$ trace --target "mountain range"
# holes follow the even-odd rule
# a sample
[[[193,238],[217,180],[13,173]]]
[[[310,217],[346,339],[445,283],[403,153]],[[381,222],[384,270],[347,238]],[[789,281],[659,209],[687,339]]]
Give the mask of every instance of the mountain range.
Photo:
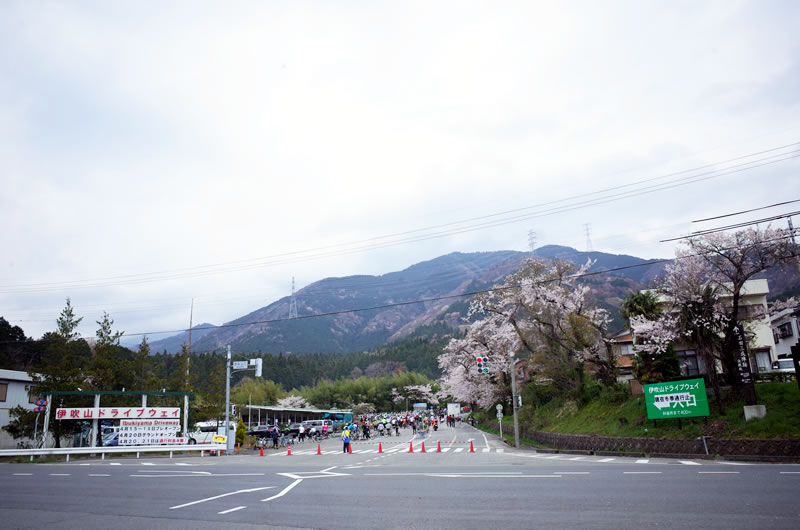
[[[362,275],[322,279],[296,292],[298,318],[288,319],[291,298],[287,296],[219,327],[205,324],[193,328],[192,352],[216,350],[230,344],[235,352],[296,354],[345,352],[369,350],[408,336],[421,326],[445,323],[453,327],[463,324],[470,298],[461,295],[490,287],[518,269],[523,259],[532,253],[512,251],[452,253],[379,276]],[[581,264],[588,259],[596,260],[590,271],[623,269],[585,279],[592,287],[593,302],[610,310],[613,317],[617,317],[620,302],[629,292],[643,288],[663,271],[664,261],[598,252],[582,252],[566,246],[549,245],[537,249],[534,254],[539,259],[559,259]],[[188,340],[188,332],[152,342],[150,351],[176,353]]]

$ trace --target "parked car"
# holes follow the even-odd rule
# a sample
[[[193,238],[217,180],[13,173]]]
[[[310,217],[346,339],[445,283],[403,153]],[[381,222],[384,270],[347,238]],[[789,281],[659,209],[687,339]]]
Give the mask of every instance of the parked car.
[[[792,359],[780,359],[773,362],[772,367],[772,372],[789,373],[794,374],[795,370],[794,363]]]
[[[114,431],[103,434],[102,441],[102,446],[106,447],[109,446],[119,446],[119,433]]]
[[[259,425],[245,432],[249,436],[254,436],[258,438],[263,438],[270,437],[275,430],[278,430],[278,426],[274,425]]]

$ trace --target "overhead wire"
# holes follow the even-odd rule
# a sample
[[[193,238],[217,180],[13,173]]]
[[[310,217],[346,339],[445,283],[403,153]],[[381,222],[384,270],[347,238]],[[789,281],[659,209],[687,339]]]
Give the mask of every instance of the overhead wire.
[[[146,273],[108,277],[95,280],[78,280],[17,285],[12,287],[0,287],[0,293],[15,294],[81,288],[92,288],[196,277],[313,260],[422,241],[479,230],[606,203],[664,190],[796,158],[800,155],[800,151],[774,154],[767,157],[684,177],[680,179],[580,202],[560,206],[530,213],[433,233],[358,247],[352,246],[362,243],[428,231],[443,227],[459,225],[478,220],[504,216],[509,214],[614,191],[743,159],[795,146],[800,144],[797,142],[720,162],[605,189],[526,207],[441,225],[362,240],[354,243],[345,243],[312,249],[279,254],[263,258],[255,258],[220,264],[199,266],[162,272]],[[338,251],[314,254],[288,259],[276,259],[288,256],[298,256],[319,250],[348,247]],[[243,264],[238,266],[229,266],[237,263]]]

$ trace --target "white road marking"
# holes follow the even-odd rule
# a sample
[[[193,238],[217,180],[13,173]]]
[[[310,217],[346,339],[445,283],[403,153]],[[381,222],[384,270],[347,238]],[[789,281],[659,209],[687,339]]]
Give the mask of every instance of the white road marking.
[[[780,474],[800,474],[800,472],[787,472],[784,471],[780,472]]]
[[[741,462],[735,462],[722,461],[718,462],[715,463],[717,463],[727,465],[742,466],[746,466],[753,465],[753,464]]]
[[[171,507],[168,509],[178,509],[189,506],[213,500],[240,493],[246,493],[259,491],[267,489],[272,489],[276,486],[270,486],[268,487],[263,487],[248,489],[239,490],[195,501]]]
[[[123,464],[119,463],[111,463],[109,465],[116,466],[120,466]]]
[[[177,463],[174,465],[181,466],[189,466],[192,464],[186,463]]]
[[[689,461],[681,460],[679,461],[681,464],[688,465],[700,465],[702,464],[693,461]]]
[[[50,476],[69,476],[72,474],[58,473],[51,473]]]
[[[486,453],[488,453],[492,450],[489,448],[485,448],[481,450],[483,451],[481,452]]]
[[[462,452],[465,449],[461,447],[457,448],[455,448],[454,451],[456,453]]]
[[[92,464],[86,463],[82,463],[77,465],[84,466],[89,466]]]
[[[442,452],[445,453],[443,452],[448,452],[450,449],[450,447],[445,447],[447,448],[442,448]]]
[[[611,462],[612,460],[616,460],[616,458],[603,458],[597,461],[600,462]]]
[[[500,448],[501,449],[497,449],[496,452],[499,453],[504,453],[504,449]]]
[[[34,474],[32,473],[15,473],[12,475],[17,476],[31,476]]]
[[[297,485],[302,482],[302,478],[297,479],[291,484],[282,490],[282,491],[275,495],[264,499],[260,502],[267,502],[272,500],[283,496],[287,493]]]
[[[583,460],[587,457],[580,456],[582,457],[578,457],[568,458],[566,460],[574,461]]]
[[[226,514],[240,510],[246,508],[246,506],[240,506],[226,510],[218,512],[216,513],[221,514]]]
[[[109,474],[89,474],[88,476],[103,477],[107,477],[112,475]]]
[[[645,464],[649,463],[649,459],[639,459],[634,463],[641,464]]]
[[[741,472],[735,471],[699,471],[698,474],[738,474]]]
[[[154,466],[157,464],[153,463],[147,462],[142,462],[141,465],[146,466]]]
[[[564,475],[587,475],[591,473],[589,472],[555,472],[555,474]]]
[[[650,471],[646,472],[622,472],[625,474],[661,474],[661,472],[653,471]]]
[[[487,449],[490,449],[490,446],[488,440],[486,436],[482,431],[481,433],[482,435],[486,444]]]

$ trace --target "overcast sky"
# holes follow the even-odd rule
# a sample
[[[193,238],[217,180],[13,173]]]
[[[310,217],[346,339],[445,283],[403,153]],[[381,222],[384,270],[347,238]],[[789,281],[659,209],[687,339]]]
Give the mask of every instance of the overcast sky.
[[[326,277],[390,272],[454,251],[528,250],[528,231],[536,231],[537,245],[560,244],[586,250],[586,223],[594,250],[648,257],[673,257],[674,245],[657,241],[694,231],[693,220],[799,198],[800,143],[800,9],[795,1],[557,2],[135,2],[6,0],[0,4],[0,314],[34,338],[51,329],[68,296],[84,321],[80,330],[91,337],[105,309],[126,334],[186,328],[193,297],[195,322],[224,323],[290,294],[293,275],[299,288]],[[800,209],[794,204],[729,219],[732,223]]]

